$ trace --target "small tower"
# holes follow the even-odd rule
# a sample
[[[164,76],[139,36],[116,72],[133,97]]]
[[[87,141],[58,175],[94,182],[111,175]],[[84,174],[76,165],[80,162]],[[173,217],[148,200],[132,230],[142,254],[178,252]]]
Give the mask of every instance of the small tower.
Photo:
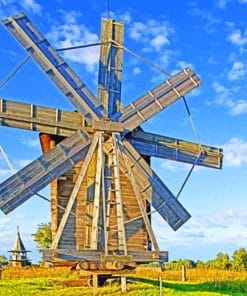
[[[27,252],[31,252],[29,251],[27,251],[21,239],[19,229],[19,225],[17,228],[17,238],[13,247],[11,251],[8,251],[12,253],[10,259],[9,263],[11,266],[18,267],[22,267],[29,266],[31,265],[31,261],[27,258]]]

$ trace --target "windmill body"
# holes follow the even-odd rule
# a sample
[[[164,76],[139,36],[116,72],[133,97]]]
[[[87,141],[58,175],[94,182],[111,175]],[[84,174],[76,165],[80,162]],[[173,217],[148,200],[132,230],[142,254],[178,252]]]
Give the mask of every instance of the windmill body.
[[[3,21],[4,26],[9,30],[47,75],[59,88],[75,108],[77,112],[73,112],[0,99],[0,125],[39,132],[42,147],[44,154],[0,185],[0,208],[7,214],[23,203],[51,182],[52,245],[50,249],[43,252],[45,260],[54,262],[79,261],[82,269],[92,269],[96,261],[98,269],[122,269],[127,266],[134,268],[138,263],[167,260],[167,252],[161,252],[151,226],[151,205],[175,231],[191,217],[189,213],[150,167],[150,157],[157,157],[214,168],[222,168],[222,152],[220,148],[197,144],[186,141],[145,132],[139,126],[201,84],[200,79],[191,69],[187,68],[176,74],[125,107],[121,102],[123,42],[123,24],[110,19],[102,19],[101,43],[97,97],[93,94],[25,15],[20,14]]]

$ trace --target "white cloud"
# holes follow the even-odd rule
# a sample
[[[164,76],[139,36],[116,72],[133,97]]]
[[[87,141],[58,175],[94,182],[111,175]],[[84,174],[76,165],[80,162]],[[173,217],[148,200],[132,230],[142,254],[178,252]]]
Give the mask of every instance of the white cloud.
[[[166,45],[170,45],[170,38],[174,31],[174,28],[166,21],[159,21],[152,19],[150,19],[145,22],[133,22],[129,30],[128,31],[130,38],[134,40],[144,44],[144,46],[143,50],[147,52],[153,51],[158,52]]]
[[[66,12],[62,11],[63,16],[64,18],[62,22],[56,22],[51,28],[51,29],[47,35],[48,40],[52,43],[55,47],[60,48],[76,46],[84,44],[96,43],[99,42],[99,36],[88,29],[84,24],[80,24],[78,20],[80,14],[74,11]],[[67,59],[79,63],[84,64],[89,72],[93,72],[98,64],[99,54],[99,46],[93,46],[95,47],[66,51],[62,55]]]
[[[26,159],[20,159],[20,160],[13,162],[15,163],[15,167],[19,169],[20,169],[26,166],[32,162],[34,160]]]
[[[0,0],[0,16],[2,17],[6,17],[10,15],[16,14],[22,10],[29,13],[38,14],[40,15],[42,11],[42,5],[40,4],[35,0],[25,0],[21,1],[13,0]],[[7,11],[7,15],[6,13]]]
[[[134,75],[138,75],[141,74],[141,69],[138,67],[134,67],[133,72]]]
[[[247,100],[241,99],[237,99],[239,100],[234,99],[235,94],[239,89],[238,87],[230,89],[226,87],[218,82],[214,82],[212,85],[213,88],[217,94],[217,98],[213,103],[220,106],[226,107],[230,112],[230,114],[234,115],[238,115],[242,114],[247,113]]]
[[[5,177],[9,175],[10,173],[11,175],[11,173],[10,169],[0,169],[0,177]]]
[[[13,4],[16,0],[0,0],[0,4],[1,6],[5,6]]]
[[[190,15],[200,17],[204,22],[205,20],[204,30],[208,33],[212,33],[218,30],[217,26],[221,23],[221,21],[220,19],[213,16],[212,12],[206,9],[202,9],[198,7],[198,4],[194,2],[190,2],[189,5],[189,10],[188,10]]]
[[[194,215],[185,225],[175,232],[169,230],[169,227],[164,225],[163,219],[158,215],[153,215],[152,220],[156,235],[158,240],[166,245],[168,243],[175,246],[194,246],[198,244],[206,246],[216,244],[219,246],[224,244],[229,245],[234,245],[235,247],[239,247],[246,242],[247,237],[246,224],[247,215],[246,212],[236,212],[230,209],[220,213],[206,213],[203,215]],[[166,233],[166,235],[164,239],[164,229]],[[167,230],[164,228],[167,227]]]
[[[171,172],[180,172],[187,171],[191,168],[191,164],[181,163],[173,161],[167,160],[162,160],[161,165],[160,165],[162,169],[165,169]]]
[[[233,115],[237,115],[245,113],[247,113],[247,100],[239,100],[235,102],[235,103],[231,108],[231,112]]]
[[[22,142],[23,144],[28,146],[32,148],[40,148],[40,142],[38,138],[36,139],[26,138],[22,140]]]
[[[174,75],[181,71],[183,69],[188,67],[192,69],[194,69],[194,67],[192,63],[185,61],[181,60],[176,62],[176,66],[177,68],[171,71],[171,74]]]
[[[3,226],[10,222],[10,218],[9,218],[3,217],[5,218],[0,218],[0,229],[3,229],[5,227]]]
[[[238,61],[234,62],[230,71],[228,74],[228,78],[230,82],[231,81],[236,80],[240,78],[246,74],[246,66],[241,61]]]
[[[247,142],[239,138],[233,138],[229,140],[229,142],[223,145],[224,155],[224,166],[233,167],[239,167],[242,165],[246,165],[247,163]]]
[[[227,5],[231,0],[217,0],[217,6],[222,9],[225,9]]]
[[[247,44],[247,32],[243,33],[238,29],[235,29],[233,32],[232,31],[228,37],[228,40],[232,43],[237,46],[241,46],[240,47],[246,44]]]
[[[197,88],[193,90],[192,90],[189,95],[191,97],[198,97],[201,93],[201,88]]]
[[[34,0],[23,0],[19,2],[24,9],[28,12],[30,12],[36,14],[40,14],[42,10],[42,6],[37,2]]]
[[[150,46],[151,45],[156,51],[159,51],[160,50],[162,46],[169,44],[170,44],[170,42],[167,37],[161,34],[160,34],[156,36],[151,40]]]

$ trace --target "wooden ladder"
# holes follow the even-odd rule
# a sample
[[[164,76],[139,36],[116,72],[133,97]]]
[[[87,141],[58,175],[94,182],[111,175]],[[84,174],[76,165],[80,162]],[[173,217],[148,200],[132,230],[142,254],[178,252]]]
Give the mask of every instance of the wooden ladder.
[[[106,243],[105,241],[106,254],[108,253],[109,237],[109,232],[117,232],[118,236],[118,242],[117,246],[120,251],[123,251],[124,255],[127,255],[127,250],[126,237],[124,223],[124,218],[123,203],[122,199],[120,177],[119,166],[119,162],[118,158],[116,138],[118,134],[116,133],[112,133],[112,137],[110,138],[111,144],[111,149],[108,153],[108,162],[106,165],[109,171],[107,175],[104,176],[105,184],[106,182],[110,183],[110,188],[109,188],[106,200]],[[111,214],[110,212],[111,206],[116,206],[117,230],[115,228],[111,228],[110,225]]]

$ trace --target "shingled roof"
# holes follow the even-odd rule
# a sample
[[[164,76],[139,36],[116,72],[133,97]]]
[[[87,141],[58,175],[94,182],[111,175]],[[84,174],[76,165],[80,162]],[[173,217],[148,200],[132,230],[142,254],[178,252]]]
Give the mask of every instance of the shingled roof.
[[[9,252],[28,252],[25,247],[20,236],[19,227],[17,229],[17,238],[13,246],[11,251]]]

